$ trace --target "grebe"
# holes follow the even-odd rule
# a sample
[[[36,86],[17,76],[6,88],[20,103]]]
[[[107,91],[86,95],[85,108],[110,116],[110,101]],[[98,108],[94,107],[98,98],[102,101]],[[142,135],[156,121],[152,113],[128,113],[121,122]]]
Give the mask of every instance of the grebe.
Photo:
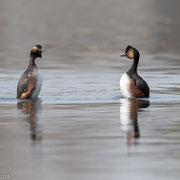
[[[17,90],[17,98],[23,99],[36,98],[37,98],[40,92],[42,85],[42,77],[41,73],[38,69],[38,68],[35,63],[36,58],[40,58],[43,56],[41,55],[44,50],[42,50],[42,46],[41,45],[37,45],[31,50],[30,55],[29,65],[25,72],[23,73],[18,83]]]
[[[120,80],[120,89],[124,97],[129,98],[148,98],[149,96],[149,87],[145,80],[142,79],[137,73],[137,68],[139,60],[140,54],[138,51],[138,50],[131,46],[127,46],[125,53],[125,55],[121,55],[121,57],[125,57],[124,56],[130,59],[134,59],[134,61],[132,65],[128,71],[122,75],[121,79]]]

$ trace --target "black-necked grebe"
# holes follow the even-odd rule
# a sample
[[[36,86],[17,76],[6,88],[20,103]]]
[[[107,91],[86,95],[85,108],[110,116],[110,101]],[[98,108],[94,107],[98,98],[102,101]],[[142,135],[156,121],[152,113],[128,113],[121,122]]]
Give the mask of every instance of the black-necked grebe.
[[[148,98],[149,96],[149,87],[147,83],[137,74],[137,68],[139,60],[140,55],[138,51],[138,50],[131,46],[127,46],[125,53],[125,55],[121,55],[122,58],[124,56],[130,59],[134,59],[134,61],[132,65],[128,71],[122,75],[121,79],[120,80],[120,89],[124,97],[129,98]]]
[[[22,75],[18,83],[17,90],[17,98],[23,99],[36,98],[37,98],[40,92],[42,84],[42,77],[41,73],[38,69],[35,63],[36,58],[40,58],[43,56],[41,55],[44,50],[42,50],[42,46],[41,45],[37,45],[31,50],[30,55],[29,65],[27,69]]]

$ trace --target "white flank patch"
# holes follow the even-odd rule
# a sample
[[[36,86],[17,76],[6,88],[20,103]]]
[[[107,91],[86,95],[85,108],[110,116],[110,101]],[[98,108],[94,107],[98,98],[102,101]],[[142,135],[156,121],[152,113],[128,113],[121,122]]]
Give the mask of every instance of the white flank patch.
[[[129,80],[130,80],[127,74],[128,73],[124,73],[121,78],[119,83],[121,92],[124,97],[128,98],[132,98],[132,96],[129,90]]]
[[[32,98],[37,98],[40,92],[42,86],[42,82],[43,80],[42,75],[39,69],[37,72],[36,80],[35,89],[32,95]]]

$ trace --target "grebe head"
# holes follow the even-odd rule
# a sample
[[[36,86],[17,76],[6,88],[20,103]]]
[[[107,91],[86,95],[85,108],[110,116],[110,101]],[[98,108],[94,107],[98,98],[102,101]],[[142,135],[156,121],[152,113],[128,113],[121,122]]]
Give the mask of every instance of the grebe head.
[[[140,58],[139,57],[140,55],[137,49],[129,45],[128,45],[125,51],[125,54],[123,55],[121,55],[121,57],[125,57],[124,56],[130,59]]]
[[[44,50],[46,49],[42,50],[42,46],[40,45],[36,45],[36,47],[35,45],[31,51],[31,56],[38,57],[42,58],[41,57],[43,56],[41,55],[43,51],[46,51]]]

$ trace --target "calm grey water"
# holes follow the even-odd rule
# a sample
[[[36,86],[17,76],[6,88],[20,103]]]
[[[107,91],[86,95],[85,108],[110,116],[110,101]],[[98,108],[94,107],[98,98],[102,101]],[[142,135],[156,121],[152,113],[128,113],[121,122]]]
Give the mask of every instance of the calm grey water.
[[[157,1],[139,0],[132,1],[118,0],[63,0],[59,1],[37,0],[19,0],[15,1],[3,0],[0,3],[0,127],[0,179],[16,179],[21,180],[41,179],[45,180],[54,179],[68,180],[72,179],[83,180],[108,180],[125,179],[130,180],[175,179],[179,180],[180,176],[180,76],[179,70],[180,64],[179,52],[180,46],[180,32],[179,11],[180,1],[161,0]],[[130,100],[122,98],[119,89],[119,80],[122,74],[132,65],[130,60],[119,57],[128,44],[135,46],[141,53],[139,68],[139,73],[148,83],[151,89],[151,97],[147,100]],[[38,43],[43,45],[47,49],[42,58],[37,60],[37,65],[41,70],[44,78],[43,87],[39,99],[34,101],[16,101],[16,87],[19,78],[27,66],[29,58],[29,50]]]

